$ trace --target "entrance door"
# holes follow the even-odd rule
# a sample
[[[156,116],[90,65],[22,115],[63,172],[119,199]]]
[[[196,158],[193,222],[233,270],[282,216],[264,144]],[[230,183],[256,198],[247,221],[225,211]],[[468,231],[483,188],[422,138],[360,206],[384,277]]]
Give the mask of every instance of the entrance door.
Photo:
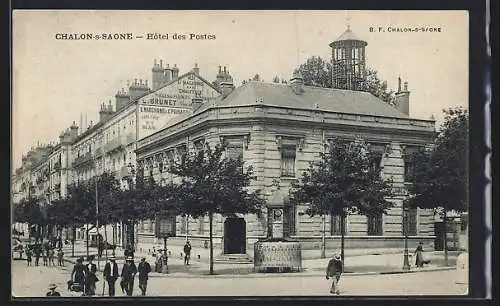
[[[224,254],[246,254],[246,221],[242,218],[227,218],[224,223]]]

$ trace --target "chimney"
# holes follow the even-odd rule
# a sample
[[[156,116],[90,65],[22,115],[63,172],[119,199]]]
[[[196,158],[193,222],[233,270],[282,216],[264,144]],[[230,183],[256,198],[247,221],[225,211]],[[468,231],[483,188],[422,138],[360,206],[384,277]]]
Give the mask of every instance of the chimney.
[[[292,77],[290,81],[290,85],[295,94],[299,95],[303,93],[304,89],[303,88],[303,78],[301,73],[297,70],[295,70]]]
[[[197,63],[195,63],[194,66],[194,68],[192,68],[192,72],[196,74],[197,75],[199,75],[200,69],[201,68],[199,68]]]
[[[164,70],[163,80],[163,84],[165,84],[171,81],[172,79],[172,68],[170,68],[169,64],[166,64],[166,66]]]
[[[224,69],[222,73],[223,78],[221,82],[219,84],[219,89],[221,90],[222,94],[222,99],[226,98],[234,89],[233,79],[226,67],[224,67]]]
[[[193,113],[202,105],[203,101],[203,99],[198,97],[192,99],[192,109]]]
[[[72,140],[69,129],[68,129],[64,131],[63,136],[63,142],[66,143],[71,143],[72,141]]]
[[[155,58],[154,63],[152,70],[152,89],[155,90],[161,87],[164,81],[164,71],[162,65],[162,60],[160,60],[160,64],[157,64],[157,60]]]
[[[70,135],[72,140],[75,140],[77,138],[78,134],[78,129],[79,129],[74,120],[72,124],[70,127]]]
[[[118,111],[128,104],[130,101],[130,96],[122,87],[121,90],[118,91],[115,96],[115,107],[116,111]]]
[[[409,97],[410,93],[408,90],[408,83],[404,81],[404,86],[402,91],[401,88],[401,78],[398,78],[398,91],[395,95],[395,106],[398,110],[407,115],[409,115]]]
[[[103,104],[105,103],[101,103],[101,105],[99,113],[99,120],[100,122],[106,120],[107,116],[107,110],[105,105]]]
[[[172,69],[172,80],[177,79],[179,75],[179,69],[175,63],[174,66]]]
[[[129,87],[129,91],[130,99],[131,101],[135,100],[149,91],[149,89],[143,81],[141,78],[139,81],[136,79],[135,79],[133,84]],[[121,105],[122,107],[124,106],[122,105]]]

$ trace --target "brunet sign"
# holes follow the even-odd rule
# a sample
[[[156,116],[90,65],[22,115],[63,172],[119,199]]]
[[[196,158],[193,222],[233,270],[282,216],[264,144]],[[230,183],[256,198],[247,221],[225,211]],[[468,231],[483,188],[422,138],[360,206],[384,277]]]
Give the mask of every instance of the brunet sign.
[[[212,87],[197,76],[193,74],[188,74],[175,82],[162,88],[155,92],[145,96],[139,100],[138,110],[139,114],[139,138],[143,138],[163,128],[171,120],[176,116],[183,113],[191,111],[191,106],[193,98],[200,98],[205,102],[215,99],[219,94]]]

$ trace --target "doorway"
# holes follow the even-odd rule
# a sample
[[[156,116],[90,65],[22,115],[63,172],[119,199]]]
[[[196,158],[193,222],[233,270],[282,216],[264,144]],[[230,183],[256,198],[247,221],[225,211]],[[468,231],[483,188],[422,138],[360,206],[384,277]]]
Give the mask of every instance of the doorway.
[[[246,221],[242,218],[227,218],[224,222],[224,254],[246,254]]]

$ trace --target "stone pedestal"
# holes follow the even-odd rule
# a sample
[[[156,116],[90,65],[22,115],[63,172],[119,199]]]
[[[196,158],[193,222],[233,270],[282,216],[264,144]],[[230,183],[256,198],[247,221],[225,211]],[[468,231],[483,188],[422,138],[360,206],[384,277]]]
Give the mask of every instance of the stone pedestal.
[[[302,267],[301,246],[299,242],[275,241],[259,241],[254,244],[254,271],[263,273],[270,272],[298,272],[302,271]]]

